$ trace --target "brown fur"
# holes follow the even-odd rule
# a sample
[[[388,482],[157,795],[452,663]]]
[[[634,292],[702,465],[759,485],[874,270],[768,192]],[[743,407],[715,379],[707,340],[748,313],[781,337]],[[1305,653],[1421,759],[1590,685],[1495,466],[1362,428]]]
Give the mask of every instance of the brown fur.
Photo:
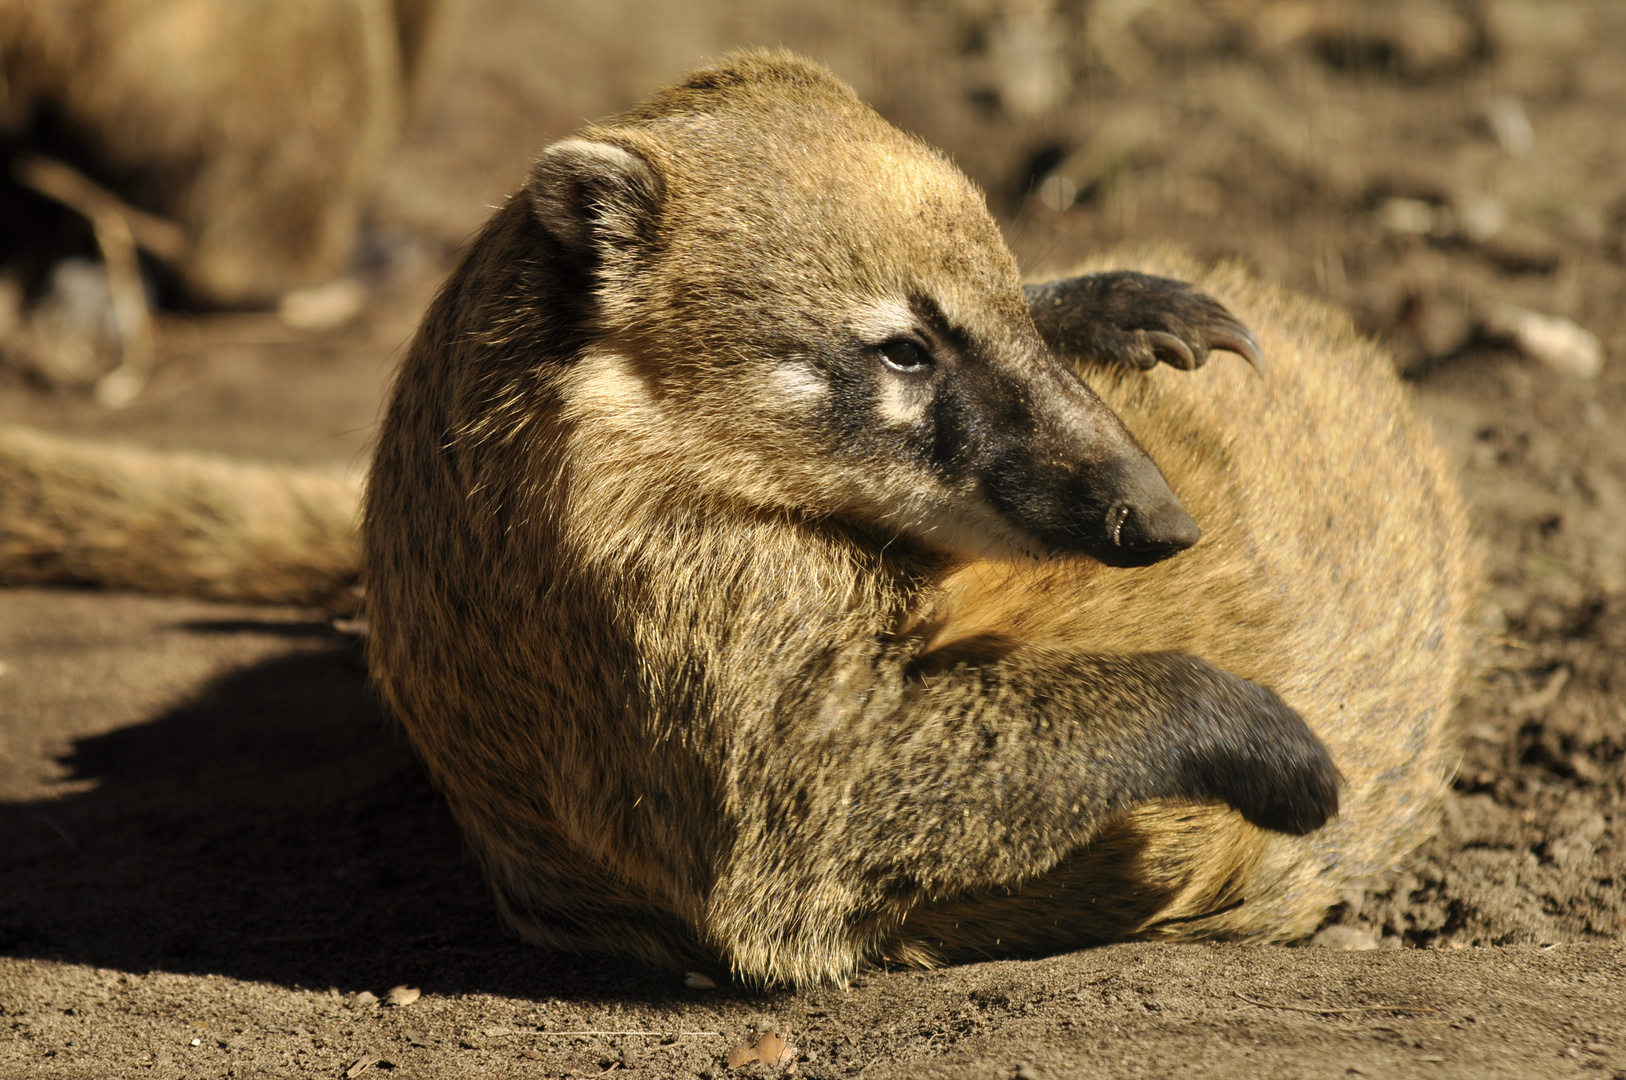
[[[189,247],[173,268],[193,301],[222,305],[264,303],[291,289],[323,282],[347,270],[372,180],[400,125],[409,79],[433,69],[444,33],[445,0],[403,0],[398,14],[388,0],[0,0],[0,110],[15,137],[48,116],[51,141],[41,148],[72,161],[139,208],[172,218],[184,228]]]
[[[498,212],[431,310],[397,384],[369,482],[365,522],[374,677],[445,792],[513,924],[534,941],[679,964],[722,963],[749,980],[798,983],[841,978],[868,959],[924,962],[1133,936],[1287,938],[1312,930],[1344,880],[1388,866],[1431,828],[1449,761],[1448,716],[1464,670],[1472,561],[1461,504],[1438,452],[1382,357],[1334,314],[1227,270],[1195,277],[1260,329],[1273,377],[1263,384],[1239,365],[1089,376],[1144,442],[1209,535],[1193,552],[1142,570],[1113,570],[1080,558],[971,560],[944,554],[920,517],[886,517],[888,502],[937,483],[917,468],[848,460],[845,443],[808,433],[806,406],[763,361],[833,349],[846,318],[873,298],[926,289],[965,337],[996,355],[1023,353],[1032,330],[1009,257],[975,190],[943,160],[887,126],[823,71],[777,56],[735,59],[544,155],[526,192]],[[1089,785],[1147,753],[1149,769],[1185,751],[1158,725],[1188,699],[1163,650],[1188,652],[1278,691],[1324,740],[1346,781],[1341,817],[1308,837],[1268,833],[1214,802],[1134,800]],[[1223,679],[1206,682],[1227,725],[1249,710]]]
[[[599,299],[532,288],[550,281],[537,219],[561,212],[535,185],[500,213],[437,303],[401,377],[372,478],[368,529],[375,674],[447,793],[513,922],[534,940],[679,964],[721,963],[756,981],[836,979],[868,959],[920,962],[1053,949],[1123,936],[1289,938],[1311,930],[1344,881],[1388,867],[1431,829],[1451,751],[1446,726],[1468,650],[1473,553],[1447,469],[1381,355],[1334,313],[1228,270],[1204,272],[1169,255],[1137,256],[1136,267],[1193,279],[1254,326],[1272,364],[1269,382],[1225,361],[1196,372],[1085,372],[1155,457],[1208,534],[1194,551],[1143,569],[1111,569],[1072,555],[1051,560],[944,558],[899,521],[877,529],[864,483],[934,484],[903,464],[879,479],[851,476],[830,449],[796,440],[797,394],[749,367],[763,330],[787,353],[817,342],[835,315],[899,276],[920,275],[982,337],[1023,339],[1014,273],[972,190],[939,159],[889,129],[818,70],[775,59],[738,62],[588,135],[638,149],[661,166],[669,272],[658,275],[630,216],[597,225],[625,242],[599,270]],[[288,581],[342,582],[353,566],[347,489],[190,457],[107,452],[14,430],[0,438],[0,565],[11,580],[102,580],[218,595],[282,598]],[[1306,837],[1264,831],[1212,797],[1079,806],[1079,783],[1135,747],[1135,715],[1177,703],[1143,650],[1184,650],[1277,690],[1319,733],[1345,778],[1341,817]],[[694,111],[713,121],[718,145],[692,144]],[[572,337],[571,305],[591,314],[598,337]]]

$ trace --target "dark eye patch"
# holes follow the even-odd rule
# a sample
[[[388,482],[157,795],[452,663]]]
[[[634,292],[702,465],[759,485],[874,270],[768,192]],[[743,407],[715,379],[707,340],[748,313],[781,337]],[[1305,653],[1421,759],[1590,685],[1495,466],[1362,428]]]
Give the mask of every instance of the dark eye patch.
[[[933,365],[933,358],[927,350],[915,342],[907,339],[895,339],[879,346],[877,350],[885,363],[897,371],[908,373],[917,373],[925,370]]]

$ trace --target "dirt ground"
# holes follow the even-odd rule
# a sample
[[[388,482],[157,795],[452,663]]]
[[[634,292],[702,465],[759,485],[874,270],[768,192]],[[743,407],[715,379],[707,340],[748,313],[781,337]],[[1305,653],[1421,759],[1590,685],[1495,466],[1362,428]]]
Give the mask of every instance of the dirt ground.
[[[1626,138],[1626,7],[1611,0],[1371,0],[1100,0],[1087,4],[865,2],[701,4],[471,0],[443,85],[390,164],[359,268],[374,297],[362,320],[337,332],[296,332],[264,312],[164,317],[154,383],[118,413],[17,369],[0,369],[0,418],[160,445],[361,467],[388,374],[459,243],[518,179],[528,155],[585,120],[625,106],[703,58],[738,43],[784,44],[826,61],[894,120],[946,148],[983,184],[1025,269],[1042,274],[1108,245],[1173,242],[1332,299],[1386,341],[1457,461],[1489,554],[1487,663],[1460,710],[1463,756],[1441,832],[1394,877],[1351,889],[1324,929],[1304,947],[1122,945],[1036,961],[866,974],[844,990],[768,994],[692,989],[666,974],[522,947],[499,922],[445,810],[366,688],[358,649],[317,614],[92,591],[0,590],[0,1077],[237,1076],[723,1076],[729,1051],[772,1029],[790,1041],[797,1073],[811,1077],[1316,1076],[1626,1076]],[[1515,332],[1520,310],[1573,321],[1601,342],[1602,370]],[[373,1004],[398,984],[423,990],[407,1005]]]

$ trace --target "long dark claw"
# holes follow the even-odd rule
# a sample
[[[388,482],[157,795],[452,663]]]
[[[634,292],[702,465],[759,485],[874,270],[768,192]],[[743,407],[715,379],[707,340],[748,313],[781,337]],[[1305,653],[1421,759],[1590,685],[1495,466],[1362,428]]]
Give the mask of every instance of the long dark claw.
[[[1260,346],[1257,340],[1248,328],[1239,322],[1233,322],[1226,326],[1219,327],[1209,334],[1209,347],[1214,349],[1232,352],[1240,356],[1253,367],[1261,378],[1268,378],[1266,363]]]
[[[1220,301],[1194,290],[1187,282],[1130,271],[1109,271],[1024,287],[1024,292],[1037,330],[1052,349],[1073,363],[1129,365],[1147,371],[1160,362],[1188,372],[1203,365],[1214,348],[1235,353],[1248,362],[1262,378],[1267,375],[1263,353],[1255,336]]]
[[[1138,332],[1143,336],[1156,360],[1160,360],[1179,369],[1189,371],[1201,366],[1206,360],[1206,355],[1195,355],[1192,349],[1182,340],[1174,334],[1162,331],[1145,330]]]

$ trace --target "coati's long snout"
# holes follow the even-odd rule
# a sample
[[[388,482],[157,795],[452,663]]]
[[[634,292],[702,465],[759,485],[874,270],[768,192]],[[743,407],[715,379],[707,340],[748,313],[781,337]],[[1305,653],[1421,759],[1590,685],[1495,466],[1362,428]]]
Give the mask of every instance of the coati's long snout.
[[[835,452],[884,464],[875,471],[893,490],[874,493],[885,517],[888,494],[904,509],[893,521],[919,540],[955,553],[986,557],[1012,551],[1032,558],[1080,552],[1114,567],[1146,566],[1194,545],[1201,533],[1149,455],[1115,413],[1042,342],[1026,311],[995,296],[963,316],[961,326],[943,330],[947,317],[923,318],[873,349],[881,363],[853,362],[869,382],[840,406],[846,416],[867,414],[874,422]]]
[[[1023,390],[1039,390],[1025,403],[1022,393],[1006,391],[1011,400],[993,414],[1002,419],[984,438],[991,448],[980,470],[984,497],[1015,526],[1053,552],[1081,552],[1115,568],[1149,565],[1193,546],[1201,536],[1198,526],[1169,487],[1158,467],[1109,406],[1048,354],[1034,363],[1041,370]]]

